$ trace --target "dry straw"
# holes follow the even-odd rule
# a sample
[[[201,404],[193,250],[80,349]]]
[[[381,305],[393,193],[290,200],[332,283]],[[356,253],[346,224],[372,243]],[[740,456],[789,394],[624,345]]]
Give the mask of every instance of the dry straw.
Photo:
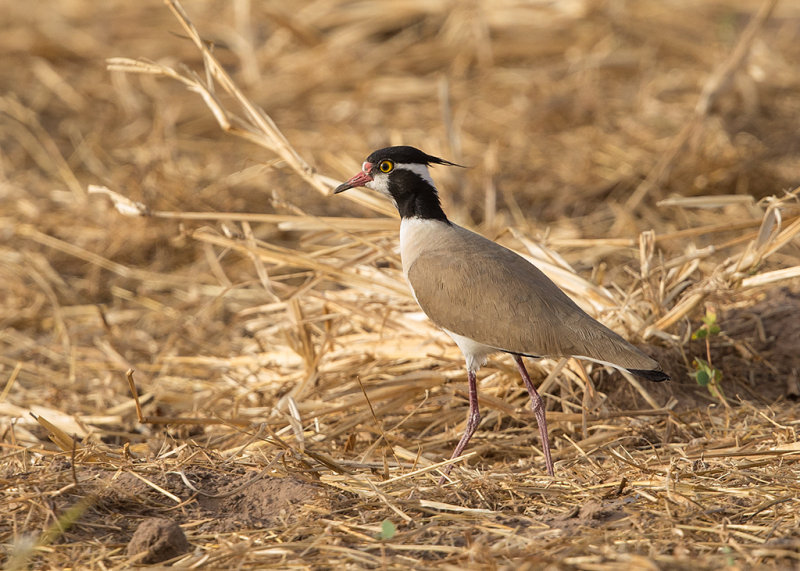
[[[780,399],[768,407],[745,375],[726,369],[729,407],[685,381],[696,351],[687,338],[708,304],[722,308],[754,307],[767,286],[796,282],[800,276],[798,192],[778,189],[759,201],[744,195],[664,196],[659,189],[709,132],[713,114],[763,35],[777,2],[767,0],[749,21],[727,58],[709,72],[684,128],[646,158],[650,169],[610,220],[584,219],[605,231],[575,233],[566,222],[551,235],[534,235],[517,199],[487,183],[482,199],[490,234],[532,260],[589,311],[634,340],[649,342],[676,381],[674,393],[625,376],[631,389],[612,388],[604,371],[589,367],[589,383],[575,362],[539,360],[535,372],[548,401],[557,476],[545,477],[523,388],[514,385],[512,364],[499,357],[480,378],[483,424],[467,454],[456,460],[449,485],[435,484],[465,417],[466,391],[460,353],[419,311],[404,282],[396,249],[398,223],[392,206],[365,190],[342,195],[371,216],[314,215],[276,193],[276,213],[159,209],[110,184],[88,186],[89,195],[103,194],[126,220],[113,222],[121,233],[131,218],[168,225],[172,248],[193,248],[199,255],[188,271],[118,261],[80,240],[33,223],[4,223],[26,252],[1,251],[9,267],[23,268],[41,293],[35,304],[23,304],[3,340],[40,358],[2,357],[6,381],[0,393],[5,522],[0,525],[8,569],[32,565],[122,568],[131,563],[121,547],[133,526],[129,518],[156,514],[178,520],[197,549],[174,560],[177,565],[199,567],[492,567],[553,564],[584,569],[790,565],[798,559],[797,408]],[[266,149],[285,176],[317,191],[321,201],[361,157],[349,151],[330,153],[324,161],[337,176],[325,176],[232,77],[177,0],[166,2],[202,61],[197,72],[178,64],[118,57],[107,60],[110,71],[174,80],[199,97],[220,129]],[[479,2],[455,8],[425,50],[405,52],[418,63],[465,32],[475,39],[475,58],[455,51],[454,65],[491,69],[494,58],[518,58],[517,26],[531,14],[515,2],[501,2],[491,9]],[[356,24],[369,21],[371,34],[391,33],[386,21],[417,25],[443,6],[356,3],[318,2],[329,24],[386,56],[415,42],[401,34],[380,43]],[[29,152],[61,177],[74,202],[88,209],[85,191],[33,112],[8,95],[1,109],[37,141]],[[60,256],[120,279],[108,288],[115,305],[65,302],[65,281],[52,266]],[[468,145],[452,103],[461,93],[442,80],[437,110],[456,160]],[[317,30],[275,8],[268,11],[283,34],[316,49],[327,49]],[[422,88],[413,74],[376,77],[375,92],[383,105]],[[611,143],[604,158],[621,170],[643,159],[634,146]],[[631,214],[689,222],[633,233]],[[601,48],[573,74],[591,73],[591,66],[629,66]],[[753,368],[769,369],[747,343],[727,338],[725,348],[749,357]],[[492,181],[502,154],[487,139],[486,177]],[[39,319],[55,340],[42,347],[26,322]],[[492,76],[499,96],[515,71],[509,68]],[[91,340],[74,333],[73,323],[99,324]],[[507,233],[497,201],[503,202],[515,223]],[[552,17],[566,28],[579,21],[567,11]],[[602,277],[604,259],[626,268]],[[81,399],[78,387],[92,380],[95,393]],[[595,267],[592,277],[576,267],[581,259]],[[233,45],[245,64],[256,55]],[[28,296],[21,281],[14,295]],[[302,71],[310,64],[289,58]]]

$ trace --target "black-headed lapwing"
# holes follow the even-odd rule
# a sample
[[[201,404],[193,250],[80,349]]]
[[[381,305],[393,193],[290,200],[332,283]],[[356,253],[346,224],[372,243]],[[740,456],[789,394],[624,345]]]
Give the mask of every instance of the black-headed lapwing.
[[[509,249],[449,221],[441,207],[437,190],[427,168],[432,164],[460,166],[409,146],[393,146],[374,151],[362,165],[362,171],[335,189],[334,194],[356,187],[366,187],[384,194],[394,202],[401,216],[400,249],[403,270],[416,300],[424,312],[455,341],[465,357],[469,388],[469,413],[465,431],[453,453],[453,459],[462,453],[480,422],[476,373],[490,354],[500,351],[512,354],[531,399],[531,405],[539,427],[547,470],[552,477],[554,471],[549,445],[544,403],[532,383],[521,357],[576,357],[627,370],[634,375],[653,381],[669,380],[657,362],[585,312],[533,264]]]

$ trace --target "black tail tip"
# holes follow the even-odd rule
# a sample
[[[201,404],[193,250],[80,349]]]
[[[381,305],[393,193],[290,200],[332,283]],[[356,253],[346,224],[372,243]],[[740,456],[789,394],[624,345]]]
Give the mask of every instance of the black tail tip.
[[[670,376],[664,372],[660,370],[650,370],[632,369],[628,369],[629,372],[634,375],[651,381],[658,382],[670,380]]]

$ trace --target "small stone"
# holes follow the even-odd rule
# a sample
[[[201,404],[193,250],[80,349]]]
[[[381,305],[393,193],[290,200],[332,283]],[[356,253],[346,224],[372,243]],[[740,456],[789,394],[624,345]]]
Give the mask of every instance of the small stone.
[[[181,527],[172,520],[160,518],[147,518],[140,523],[130,540],[127,547],[128,558],[146,552],[147,554],[137,559],[137,563],[149,564],[158,563],[178,556],[190,551],[191,547]]]

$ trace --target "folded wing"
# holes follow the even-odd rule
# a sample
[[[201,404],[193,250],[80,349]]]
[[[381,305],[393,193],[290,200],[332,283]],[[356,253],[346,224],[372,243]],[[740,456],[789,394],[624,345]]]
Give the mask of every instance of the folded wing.
[[[658,363],[586,313],[537,268],[519,255],[481,236],[454,225],[452,238],[420,253],[408,269],[408,279],[418,302],[425,313],[441,327],[503,351],[536,356],[583,356],[639,371],[661,371]]]

